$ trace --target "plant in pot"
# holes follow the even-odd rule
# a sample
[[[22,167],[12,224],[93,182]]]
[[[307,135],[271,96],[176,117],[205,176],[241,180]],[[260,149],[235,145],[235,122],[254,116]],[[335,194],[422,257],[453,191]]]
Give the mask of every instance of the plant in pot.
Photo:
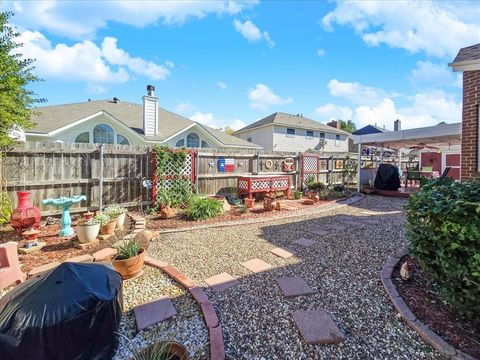
[[[133,344],[132,341],[125,336],[121,334],[119,334],[122,338],[126,339],[127,347],[132,356],[131,360],[190,360],[186,347],[179,343],[172,340],[158,342],[148,346],[144,350],[139,350],[136,345]]]
[[[112,205],[104,209],[104,213],[108,215],[111,219],[116,219],[116,228],[122,230],[123,230],[124,226],[125,218],[127,211],[127,209],[118,205]]]
[[[143,268],[145,255],[146,251],[135,238],[131,238],[119,242],[113,247],[117,250],[117,254],[113,260],[112,264],[117,272],[121,274],[123,281],[134,277],[140,274]]]
[[[255,202],[255,198],[248,198],[248,197],[244,199],[244,203],[249,209],[253,208]]]
[[[296,200],[301,199],[302,195],[302,192],[298,190],[295,190],[294,193],[294,197]]]
[[[100,228],[100,221],[95,217],[86,220],[78,222],[77,229],[77,235],[79,243],[89,243],[95,240],[99,234]]]
[[[103,213],[97,215],[93,218],[98,220],[100,224],[100,233],[103,235],[113,235],[115,230],[116,224],[116,219],[111,219],[107,214]]]

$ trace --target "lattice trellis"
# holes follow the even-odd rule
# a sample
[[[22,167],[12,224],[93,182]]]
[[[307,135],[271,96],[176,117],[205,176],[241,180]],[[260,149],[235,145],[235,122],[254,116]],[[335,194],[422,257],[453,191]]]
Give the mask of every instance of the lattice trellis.
[[[173,168],[173,164],[171,162],[166,165],[166,173],[162,175],[166,177],[179,175],[190,176],[192,175],[192,170],[194,166],[193,157],[194,159],[194,153],[190,152],[189,152],[186,157],[184,166],[176,172],[175,172]]]
[[[318,176],[320,171],[319,164],[319,156],[310,154],[311,155],[306,154],[302,156],[302,173],[301,171],[302,179],[302,183],[305,183],[308,178],[312,176],[317,180],[318,180]]]
[[[251,184],[252,190],[269,189],[270,187],[270,181],[268,180],[255,180],[251,182]]]
[[[238,183],[238,188],[241,189],[247,190],[248,188],[248,182],[246,181],[240,180]]]

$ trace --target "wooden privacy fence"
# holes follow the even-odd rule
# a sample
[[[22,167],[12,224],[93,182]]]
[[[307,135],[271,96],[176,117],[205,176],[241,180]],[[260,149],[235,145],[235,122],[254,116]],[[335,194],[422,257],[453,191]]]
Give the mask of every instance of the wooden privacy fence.
[[[58,210],[41,204],[44,198],[84,194],[88,198],[72,208],[72,212],[98,209],[100,202],[100,192],[103,187],[101,202],[104,206],[115,203],[127,207],[137,207],[144,208],[151,205],[151,186],[146,186],[152,179],[155,170],[152,166],[152,153],[149,147],[129,145],[103,145],[103,161],[101,157],[100,146],[96,144],[73,144],[29,142],[16,147],[3,158],[0,168],[0,178],[5,179],[2,184],[12,202],[13,207],[17,207],[16,190],[30,190],[30,202],[40,208],[43,215],[58,214]],[[296,189],[301,185],[306,173],[302,173],[304,156],[314,157],[318,168],[307,170],[319,181],[330,184],[342,182],[344,171],[340,166],[344,166],[346,154],[333,154],[278,152],[236,149],[197,149],[192,166],[195,170],[193,180],[199,193],[211,195],[237,192],[237,177],[257,175],[261,176],[282,175],[290,177],[290,182]],[[293,172],[282,172],[282,162],[288,158],[293,159]],[[100,186],[102,161],[103,163],[103,186]]]

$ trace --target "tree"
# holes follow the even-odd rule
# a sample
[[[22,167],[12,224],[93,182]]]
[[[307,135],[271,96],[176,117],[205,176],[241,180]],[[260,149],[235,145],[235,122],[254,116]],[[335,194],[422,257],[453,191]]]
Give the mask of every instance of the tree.
[[[9,20],[14,14],[10,12],[0,12],[0,150],[4,151],[15,142],[8,135],[8,131],[15,127],[19,127],[23,129],[29,129],[34,125],[31,121],[31,111],[34,104],[43,102],[46,100],[37,98],[33,91],[27,89],[27,85],[41,80],[32,74],[34,59],[23,59],[23,55],[19,51],[22,45],[14,40],[21,35],[9,24]]]
[[[231,126],[226,125],[223,131],[227,134],[230,135],[232,135],[232,137],[235,131],[230,127]]]
[[[356,131],[356,127],[355,123],[351,120],[346,120],[348,121],[342,120],[338,120],[340,123],[340,129],[350,133],[352,133]]]

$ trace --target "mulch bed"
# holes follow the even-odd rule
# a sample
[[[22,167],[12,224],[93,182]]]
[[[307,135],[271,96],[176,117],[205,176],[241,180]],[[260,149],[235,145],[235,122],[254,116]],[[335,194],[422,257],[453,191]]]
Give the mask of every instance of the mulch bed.
[[[457,349],[476,358],[480,358],[480,323],[478,319],[476,324],[470,319],[461,318],[458,313],[454,308],[443,301],[435,290],[432,281],[422,269],[416,260],[406,255],[398,264],[394,270],[392,279],[398,291],[408,306],[419,320],[430,327],[431,329]],[[407,259],[412,277],[407,281],[401,280],[400,271],[400,267]]]
[[[263,208],[263,201],[255,202],[254,208],[243,214],[239,212],[239,206],[231,206],[231,210],[213,218],[202,221],[194,221],[190,220],[180,211],[175,217],[168,219],[161,219],[158,214],[147,215],[147,229],[159,230],[164,229],[173,229],[199,225],[212,224],[234,221],[238,221],[244,219],[250,219],[271,217],[278,216],[279,213],[291,213],[298,210],[296,209],[288,210],[283,208],[279,211],[276,210],[268,211]],[[299,209],[303,209],[325,205],[331,203],[331,200],[327,201],[321,201],[312,205],[307,205],[301,204]],[[281,204],[291,204],[295,202],[298,204],[305,199],[300,200],[281,200]]]
[[[48,244],[38,251],[30,254],[19,254],[19,260],[22,265],[22,271],[27,273],[34,268],[52,262],[63,262],[70,258],[86,254],[90,254],[107,247],[111,246],[111,243],[123,237],[131,225],[128,215],[125,220],[125,230],[121,232],[117,230],[115,235],[110,238],[106,241],[100,241],[98,245],[89,247],[88,249],[81,249],[75,248],[76,237],[72,238],[67,238],[58,236],[60,229],[60,224],[51,225],[47,225],[38,229],[42,232],[38,236],[39,242],[45,242]],[[12,241],[16,241],[19,247],[23,247],[25,243],[24,237],[12,228],[8,226],[0,229],[0,244]],[[75,226],[76,222],[71,225]]]

